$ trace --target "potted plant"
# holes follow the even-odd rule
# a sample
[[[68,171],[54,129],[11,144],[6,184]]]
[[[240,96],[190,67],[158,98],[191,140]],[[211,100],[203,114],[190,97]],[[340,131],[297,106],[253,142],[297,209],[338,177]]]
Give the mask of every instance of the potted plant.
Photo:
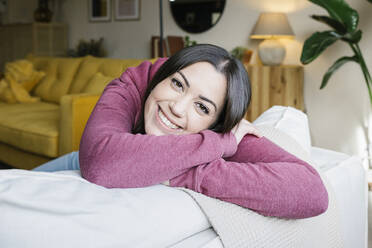
[[[191,40],[189,36],[187,34],[184,38],[184,47],[188,47],[196,45],[198,43],[194,40]]]
[[[249,63],[252,55],[252,51],[245,47],[238,46],[234,48],[230,53],[232,56],[241,61],[244,63]]]
[[[372,79],[363,57],[362,52],[358,44],[362,37],[362,31],[358,28],[359,16],[356,10],[352,9],[344,0],[308,0],[326,9],[330,16],[312,15],[311,18],[326,24],[332,29],[330,30],[321,32],[317,32],[313,34],[305,41],[301,56],[301,62],[304,64],[308,64],[318,57],[327,47],[333,44],[337,41],[343,41],[350,47],[354,54],[353,56],[344,56],[335,61],[334,63],[327,71],[324,75],[320,89],[324,88],[327,85],[328,81],[334,72],[344,64],[348,62],[357,62],[360,66],[366,82],[369,94],[371,105],[372,107],[372,93],[371,89],[372,83]],[[372,2],[372,0],[367,1]]]
[[[77,49],[69,49],[67,53],[69,57],[81,57],[85,56],[90,55],[97,57],[103,57],[106,55],[106,51],[103,47],[103,40],[102,36],[99,40],[90,39],[90,41],[87,41],[83,39],[80,40],[76,48]]]
[[[353,9],[343,0],[308,0],[311,2],[323,8],[328,12],[329,16],[321,15],[314,15],[310,16],[315,20],[323,23],[329,26],[330,30],[320,32],[316,32],[307,39],[304,44],[301,56],[301,62],[304,64],[309,64],[321,54],[325,49],[333,44],[337,41],[343,41],[350,47],[353,53],[353,56],[344,56],[336,60],[332,66],[327,70],[323,77],[320,89],[324,88],[327,84],[330,78],[335,71],[347,62],[354,62],[359,64],[365,80],[369,95],[371,107],[372,107],[372,79],[360,48],[359,43],[362,37],[362,31],[358,28],[359,16],[357,11]],[[370,153],[370,144],[368,136],[369,131],[368,122],[365,132],[366,132],[367,142],[367,152]],[[372,0],[368,0],[371,4]]]

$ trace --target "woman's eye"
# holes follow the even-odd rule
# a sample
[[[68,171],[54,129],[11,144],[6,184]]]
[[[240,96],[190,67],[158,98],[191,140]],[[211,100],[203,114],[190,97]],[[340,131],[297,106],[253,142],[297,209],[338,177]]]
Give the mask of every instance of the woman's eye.
[[[179,89],[183,90],[183,86],[181,82],[178,80],[174,78],[172,78],[171,82],[172,80],[172,85],[178,89]]]
[[[209,110],[204,104],[200,103],[196,103],[197,106],[203,113],[208,114],[209,114]]]

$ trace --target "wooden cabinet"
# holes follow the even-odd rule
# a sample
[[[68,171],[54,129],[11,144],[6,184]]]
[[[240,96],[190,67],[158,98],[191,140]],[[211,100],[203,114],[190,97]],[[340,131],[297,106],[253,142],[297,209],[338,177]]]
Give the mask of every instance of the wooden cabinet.
[[[31,53],[35,55],[46,56],[65,56],[67,51],[67,25],[62,23],[32,23],[28,24],[12,24],[0,26],[0,70],[3,71],[5,63],[11,61],[24,58],[27,54]]]
[[[304,71],[302,66],[298,65],[265,66],[259,65],[246,64],[245,66],[249,75],[251,83],[252,96],[249,108],[246,114],[246,119],[252,122],[262,113],[266,110],[275,105],[291,106],[304,112],[303,82],[304,80]]]

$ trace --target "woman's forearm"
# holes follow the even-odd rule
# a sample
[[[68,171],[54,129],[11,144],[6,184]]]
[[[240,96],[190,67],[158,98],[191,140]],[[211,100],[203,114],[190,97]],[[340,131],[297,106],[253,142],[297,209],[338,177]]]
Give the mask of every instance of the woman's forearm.
[[[318,215],[326,211],[328,204],[328,194],[322,180],[317,172],[313,167],[284,150],[266,138],[258,138],[254,136],[250,137],[246,136],[238,148],[236,154],[227,161],[223,159],[218,159],[213,162],[191,168],[185,173],[170,180],[170,186],[177,187],[185,187],[204,194],[221,200],[230,202],[255,211],[266,216],[272,216],[286,218],[305,218]]]
[[[210,163],[192,168],[185,173],[177,177],[170,180],[170,186],[175,187],[185,187],[212,197],[239,205],[243,207],[251,209],[263,215],[285,218],[305,218],[318,215],[326,211],[328,204],[328,195],[321,179],[317,173],[302,164],[290,162],[265,163],[261,162],[253,163],[247,163],[227,162],[222,159],[219,159]]]
[[[221,139],[219,135],[210,131],[204,131],[199,134],[180,136],[158,136],[125,134],[121,133],[109,133],[97,137],[93,140],[85,140],[90,145],[83,145],[80,151],[80,164],[83,177],[92,182],[107,187],[124,188],[143,187],[156,184],[177,176],[184,173],[196,164],[203,164],[209,161],[212,161],[223,156],[226,144],[223,142],[230,142],[227,138]]]
[[[282,162],[298,162],[299,160],[298,158],[285,150],[264,136],[260,138],[250,134],[247,134],[242,140],[239,144],[236,151],[233,156],[227,158],[226,161],[239,162],[253,162],[251,163],[260,162],[264,162],[268,163],[281,161]]]

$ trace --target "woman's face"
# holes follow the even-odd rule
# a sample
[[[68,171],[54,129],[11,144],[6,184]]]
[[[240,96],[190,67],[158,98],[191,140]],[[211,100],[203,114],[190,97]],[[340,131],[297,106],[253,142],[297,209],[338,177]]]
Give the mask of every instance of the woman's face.
[[[156,135],[197,133],[206,129],[216,121],[223,107],[227,88],[227,82],[225,76],[214,68],[214,66],[207,62],[198,62],[184,68],[160,82],[152,91],[145,103],[144,116],[146,134]]]

